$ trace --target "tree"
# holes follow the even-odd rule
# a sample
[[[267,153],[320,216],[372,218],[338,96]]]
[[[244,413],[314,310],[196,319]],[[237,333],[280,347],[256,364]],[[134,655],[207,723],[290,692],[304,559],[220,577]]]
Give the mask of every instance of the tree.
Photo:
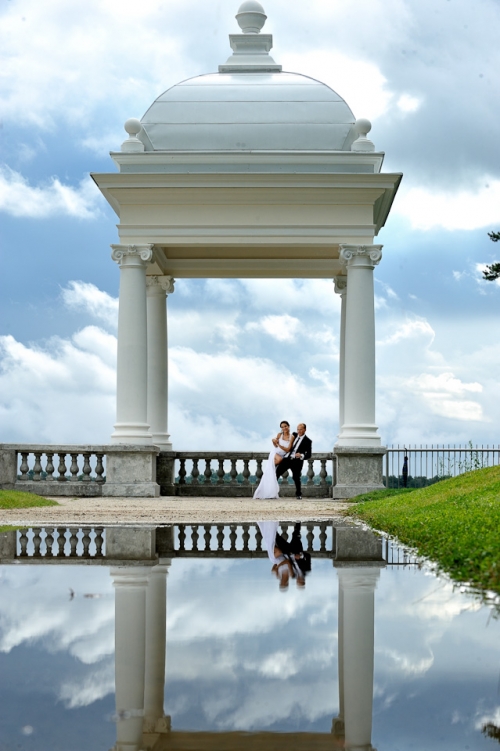
[[[494,262],[493,264],[487,265],[483,272],[483,279],[490,281],[493,281],[500,278],[500,262]],[[500,232],[489,232],[488,235],[490,239],[494,242],[500,241]]]

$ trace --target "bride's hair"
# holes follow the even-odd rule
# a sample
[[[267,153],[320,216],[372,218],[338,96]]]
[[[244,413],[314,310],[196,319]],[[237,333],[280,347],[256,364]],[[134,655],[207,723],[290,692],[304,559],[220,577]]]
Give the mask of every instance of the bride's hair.
[[[284,420],[283,419],[280,423],[280,427],[284,424],[289,427],[290,427],[290,425],[288,421]]]

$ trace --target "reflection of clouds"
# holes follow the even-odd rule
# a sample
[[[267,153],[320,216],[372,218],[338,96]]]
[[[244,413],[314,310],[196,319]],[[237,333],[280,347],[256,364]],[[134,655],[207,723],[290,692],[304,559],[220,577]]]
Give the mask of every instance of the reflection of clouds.
[[[86,706],[114,691],[114,600],[111,580],[107,568],[60,565],[25,565],[13,567],[1,566],[2,597],[0,601],[0,652],[8,653],[23,645],[34,646],[53,655],[67,653],[77,660],[75,674],[70,677],[56,673],[53,683],[53,692],[69,707]],[[102,593],[101,598],[84,598],[84,593]],[[75,597],[70,601],[69,589],[75,590]]]
[[[416,676],[425,674],[434,663],[434,655],[424,658],[413,658],[410,654],[398,652],[397,650],[387,648],[378,652],[386,658],[386,669],[391,672],[391,662],[392,664],[392,670],[405,676]]]
[[[98,700],[103,698],[109,694],[114,693],[115,685],[114,660],[109,658],[104,664],[93,670],[78,681],[74,680],[63,681],[59,691],[58,697],[70,709],[87,706]]]

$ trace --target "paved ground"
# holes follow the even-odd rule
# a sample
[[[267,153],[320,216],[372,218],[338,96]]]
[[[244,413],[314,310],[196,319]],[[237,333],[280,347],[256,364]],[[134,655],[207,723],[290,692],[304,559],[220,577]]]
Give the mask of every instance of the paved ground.
[[[194,523],[255,521],[269,519],[284,521],[329,519],[345,513],[352,504],[325,499],[297,501],[293,499],[265,500],[218,498],[185,498],[162,497],[155,499],[117,498],[56,498],[60,506],[25,509],[0,510],[0,525],[26,526],[49,525],[73,525],[148,524],[152,525],[177,522]]]

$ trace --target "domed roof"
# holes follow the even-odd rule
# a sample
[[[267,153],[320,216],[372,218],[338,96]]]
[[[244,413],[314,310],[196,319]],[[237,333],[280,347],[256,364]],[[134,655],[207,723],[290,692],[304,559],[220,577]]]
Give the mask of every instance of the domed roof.
[[[141,120],[142,129],[138,136],[147,151],[347,151],[356,136],[354,115],[344,100],[328,86],[307,76],[284,72],[269,54],[272,44],[272,35],[259,33],[267,18],[261,5],[255,0],[247,0],[240,7],[236,17],[243,33],[228,36],[233,52],[225,64],[219,66],[219,72],[188,79],[167,90],[150,107]]]
[[[348,137],[355,122],[354,115],[343,99],[328,86],[304,75],[282,72],[230,72],[203,75],[183,81],[164,92],[151,106],[140,121],[148,140],[143,139],[147,150],[341,150],[350,148],[351,141]]]

